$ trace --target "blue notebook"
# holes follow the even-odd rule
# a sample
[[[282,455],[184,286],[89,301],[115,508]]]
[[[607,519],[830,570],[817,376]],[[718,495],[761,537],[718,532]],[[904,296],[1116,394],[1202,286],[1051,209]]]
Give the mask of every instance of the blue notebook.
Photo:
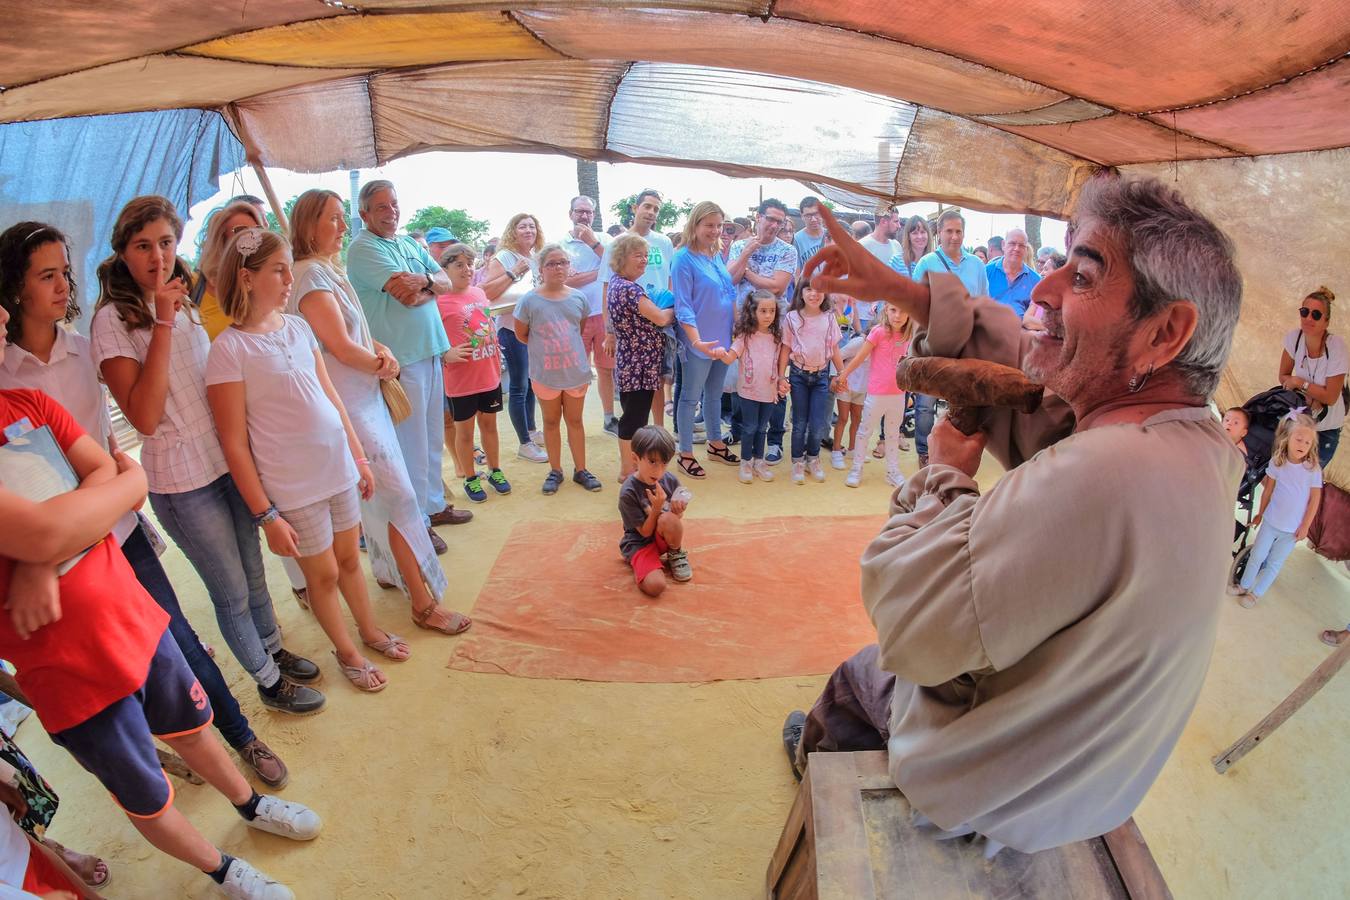
[[[44,425],[15,435],[8,428],[9,442],[0,447],[0,482],[9,490],[33,502],[40,502],[79,488],[79,479],[56,440],[49,426]],[[58,566],[58,575],[64,575],[88,552],[88,548]]]

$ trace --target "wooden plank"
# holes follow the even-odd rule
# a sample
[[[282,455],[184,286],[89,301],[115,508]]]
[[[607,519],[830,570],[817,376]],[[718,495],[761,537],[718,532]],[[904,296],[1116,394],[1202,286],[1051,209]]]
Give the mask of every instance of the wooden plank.
[[[811,795],[818,892],[820,900],[871,900],[877,896],[862,811],[862,796],[857,787],[857,773],[853,753],[818,753],[811,756],[809,766],[812,777]]]
[[[791,809],[778,843],[772,855],[766,875],[766,896],[771,900],[777,896],[775,890],[790,859],[796,849],[803,841],[809,818],[807,812],[809,808],[810,784],[808,771],[799,787]]]
[[[1105,835],[1101,839],[1110,853],[1131,900],[1172,900],[1172,895],[1160,870],[1134,820],[1130,818],[1122,825]]]
[[[1270,735],[1333,678],[1350,659],[1350,641],[1347,641],[1326,658],[1291,694],[1255,726],[1235,742],[1212,759],[1216,772],[1223,774]]]

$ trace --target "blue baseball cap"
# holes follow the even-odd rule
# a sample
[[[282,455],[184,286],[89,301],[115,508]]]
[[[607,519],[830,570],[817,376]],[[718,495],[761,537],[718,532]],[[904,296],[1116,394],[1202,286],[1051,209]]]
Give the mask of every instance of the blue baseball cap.
[[[455,236],[449,229],[440,226],[429,229],[425,234],[425,239],[427,243],[440,243],[453,241],[457,240]]]

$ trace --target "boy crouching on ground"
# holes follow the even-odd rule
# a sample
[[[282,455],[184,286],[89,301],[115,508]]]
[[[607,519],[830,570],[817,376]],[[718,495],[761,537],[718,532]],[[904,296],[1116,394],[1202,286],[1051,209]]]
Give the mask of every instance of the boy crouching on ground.
[[[651,597],[659,597],[667,587],[663,567],[669,567],[671,578],[677,582],[688,582],[693,576],[683,545],[683,515],[688,503],[688,491],[681,491],[678,479],[668,471],[668,465],[676,452],[674,437],[662,427],[645,426],[634,433],[631,443],[632,460],[635,470],[625,481],[619,494],[619,509],[625,530],[620,542],[620,551],[633,569],[636,582],[643,593]]]

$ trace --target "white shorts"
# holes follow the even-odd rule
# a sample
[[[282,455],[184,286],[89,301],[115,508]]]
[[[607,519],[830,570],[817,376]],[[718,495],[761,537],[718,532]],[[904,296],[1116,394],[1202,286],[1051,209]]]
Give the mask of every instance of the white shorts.
[[[296,509],[279,511],[282,518],[286,520],[296,532],[298,552],[301,557],[310,557],[324,552],[332,546],[335,534],[355,527],[360,521],[360,500],[356,487],[352,486],[326,499]]]

